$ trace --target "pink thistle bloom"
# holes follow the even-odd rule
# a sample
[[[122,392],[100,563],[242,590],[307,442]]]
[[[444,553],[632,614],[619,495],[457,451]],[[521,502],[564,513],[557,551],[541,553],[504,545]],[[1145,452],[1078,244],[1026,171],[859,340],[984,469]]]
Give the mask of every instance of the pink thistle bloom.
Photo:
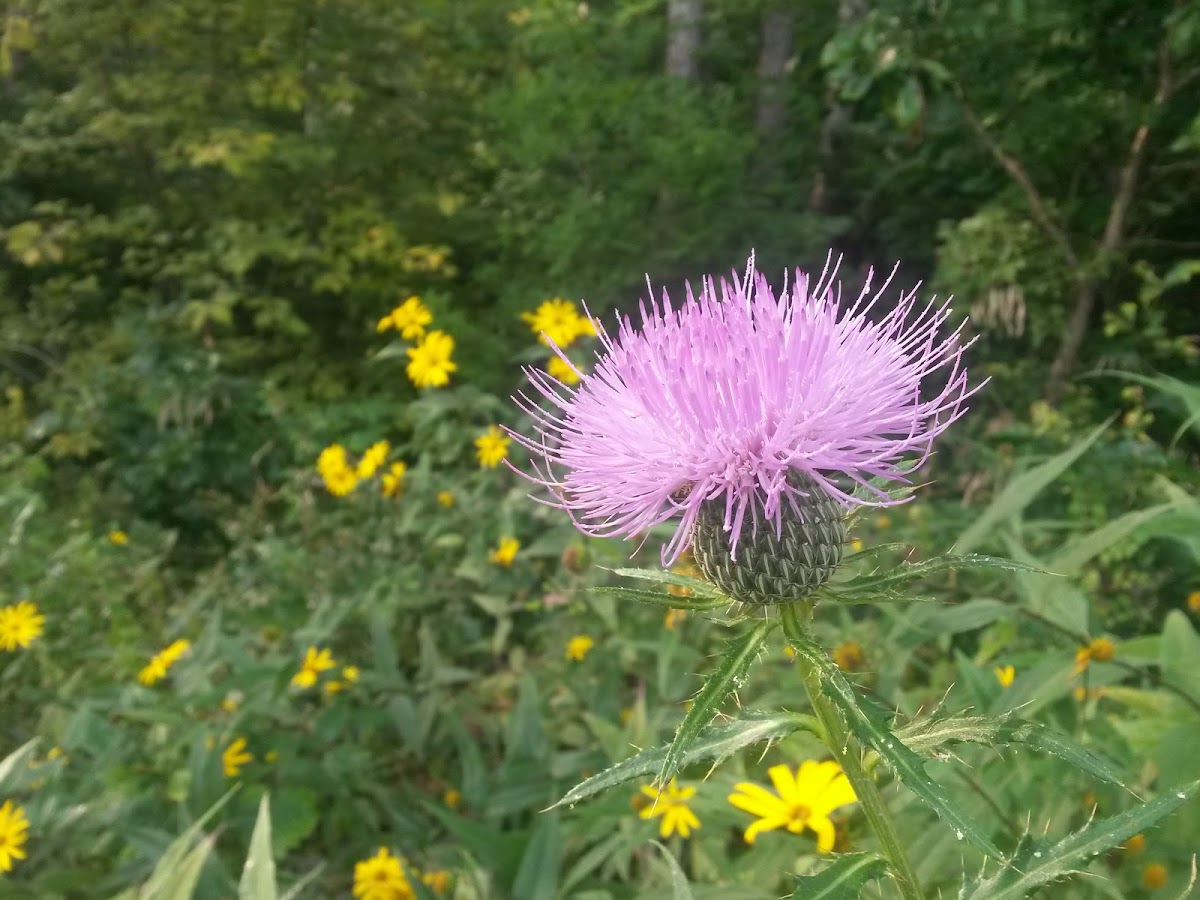
[[[675,309],[664,291],[660,302],[642,302],[640,331],[624,316],[614,337],[598,328],[603,351],[593,369],[572,389],[535,367],[524,370],[549,409],[522,392],[514,401],[533,418],[538,434],[534,439],[508,432],[532,453],[535,469],[529,478],[552,492],[551,505],[567,510],[580,531],[597,537],[632,537],[678,516],[677,530],[661,551],[664,565],[671,565],[687,547],[702,503],[724,501],[724,528],[731,536],[734,553],[744,518],[771,523],[778,537],[786,504],[802,519],[807,493],[801,485],[813,483],[844,506],[887,506],[902,502],[867,482],[874,477],[901,482],[927,459],[934,439],[966,411],[965,401],[972,393],[962,364],[964,323],[943,339],[938,334],[950,315],[949,302],[919,304],[915,289],[901,295],[893,309],[875,320],[867,316],[890,285],[895,269],[878,291],[871,293],[872,271],[857,299],[847,307],[828,261],[816,283],[800,270],[777,298],[751,257],[743,280],[705,278],[698,298],[688,285],[686,301]],[[942,387],[923,390],[923,381],[937,373]],[[855,484],[864,487],[870,498],[852,495]]]

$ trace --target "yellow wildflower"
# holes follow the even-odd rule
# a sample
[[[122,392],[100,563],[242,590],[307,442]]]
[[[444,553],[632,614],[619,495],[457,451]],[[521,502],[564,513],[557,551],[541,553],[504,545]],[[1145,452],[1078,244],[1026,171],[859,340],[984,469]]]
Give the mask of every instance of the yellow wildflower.
[[[223,711],[231,714],[236,712],[239,708],[241,704],[242,696],[239,692],[230,692],[220,701],[220,706]]]
[[[511,439],[502,432],[496,425],[490,426],[484,434],[475,439],[474,443],[477,450],[477,458],[482,468],[494,468],[508,456],[508,449]]]
[[[277,750],[271,749],[264,756],[264,761],[269,764],[273,764],[278,761],[279,755]]]
[[[323,449],[318,458],[316,465],[318,471],[323,477],[329,473],[349,469],[346,450],[342,445],[335,443]]]
[[[24,859],[26,854],[22,848],[26,844],[29,825],[23,807],[13,805],[12,801],[6,800],[0,808],[0,872],[8,872],[12,870],[14,860]]]
[[[1001,686],[1005,688],[1010,687],[1015,678],[1015,669],[1013,665],[1008,665],[1004,666],[998,666],[994,668],[994,673]]]
[[[325,693],[328,695],[333,695],[341,692],[345,686],[341,681],[335,680],[331,680],[325,684]]]
[[[547,362],[546,369],[548,374],[565,385],[574,385],[581,380],[580,374],[574,365],[565,361],[558,356],[554,356]]]
[[[332,695],[340,692],[357,681],[360,673],[358,667],[350,665],[343,667],[340,680],[332,680],[327,683],[325,687],[326,693]]]
[[[437,493],[437,502],[444,507],[448,508],[453,507],[455,500],[454,494],[446,489]]]
[[[356,863],[354,873],[353,896],[359,900],[412,900],[414,893],[399,859],[390,855],[386,847],[380,847],[376,856]]]
[[[881,514],[876,517],[875,522],[876,527],[882,530],[888,529],[891,525],[891,520],[889,516],[885,514]]]
[[[593,647],[595,642],[592,638],[586,635],[576,635],[569,640],[566,646],[565,655],[567,659],[582,662]]]
[[[770,767],[768,774],[777,792],[773,793],[754,783],[742,782],[735,785],[735,792],[728,797],[729,803],[759,818],[745,830],[745,842],[752,844],[761,832],[782,828],[799,835],[807,828],[816,833],[818,852],[829,853],[835,844],[836,831],[828,815],[836,809],[857,800],[856,794],[838,764],[832,761],[818,762],[809,760],[802,763],[795,774],[787,764]]]
[[[33,602],[25,600],[16,604],[0,607],[0,650],[14,652],[19,648],[27,648],[43,633],[45,618]]]
[[[440,894],[447,892],[450,886],[451,880],[451,876],[449,872],[444,870],[435,870],[426,873],[421,876],[421,881],[433,891]]]
[[[125,546],[128,542],[128,537],[127,533],[119,529],[114,529],[109,532],[107,537],[111,544],[115,546]]]
[[[1111,661],[1115,654],[1115,644],[1108,638],[1103,637],[1094,639],[1086,646],[1078,649],[1075,656],[1075,667],[1072,674],[1077,675],[1086,669],[1091,661],[1106,662]]]
[[[838,668],[844,671],[856,671],[861,668],[865,660],[863,648],[857,642],[847,641],[835,647],[832,653],[832,657]]]
[[[1200,613],[1200,590],[1196,590],[1188,594],[1186,604],[1191,612]]]
[[[150,661],[140,671],[138,675],[138,681],[145,686],[151,686],[165,677],[170,669],[190,648],[190,642],[185,639],[179,639],[174,642],[152,657]]]
[[[390,443],[384,439],[373,444],[365,451],[358,464],[356,474],[359,479],[366,479],[373,476],[386,459],[390,450]]]
[[[520,542],[512,536],[504,536],[500,540],[496,549],[492,550],[489,554],[489,560],[493,563],[506,568],[510,568],[520,547]]]
[[[408,348],[406,352],[410,360],[406,370],[410,381],[418,388],[445,386],[448,382],[450,374],[456,370],[457,366],[450,358],[455,346],[454,338],[439,330],[435,330],[426,335],[416,347]]]
[[[1144,834],[1140,833],[1132,836],[1121,845],[1122,849],[1135,854],[1143,852],[1146,846],[1146,839]]]
[[[1162,863],[1150,863],[1145,866],[1143,870],[1141,879],[1144,886],[1149,889],[1159,889],[1165,886],[1169,879],[1169,874],[1167,868]]]
[[[403,491],[403,480],[406,473],[406,464],[401,461],[396,461],[391,464],[390,470],[381,476],[381,492],[384,497],[396,497]]]
[[[418,296],[414,295],[408,297],[404,302],[395,308],[386,316],[379,320],[377,327],[377,332],[382,332],[393,328],[399,331],[403,340],[413,340],[420,339],[425,333],[425,326],[432,323],[432,315]]]
[[[851,540],[850,544],[852,552],[857,553],[862,552],[864,545],[863,540],[856,538]]]
[[[461,803],[462,798],[461,793],[458,789],[451,787],[446,790],[443,796],[443,801],[446,806],[452,809],[457,809]]]
[[[318,458],[316,466],[328,492],[336,496],[346,496],[354,490],[359,480],[354,468],[349,465],[345,448],[339,444],[333,444],[323,450]]]
[[[1102,637],[1093,640],[1089,645],[1089,649],[1091,654],[1092,659],[1101,662],[1107,662],[1113,659],[1115,652],[1115,645],[1110,639]]]
[[[697,791],[694,787],[678,787],[673,777],[666,787],[660,791],[648,786],[641,787],[641,793],[652,801],[640,810],[639,817],[643,819],[660,818],[659,835],[665,839],[676,833],[685,839],[689,837],[692,831],[701,828],[701,823],[687,804]]]
[[[669,630],[673,631],[686,619],[687,611],[683,609],[672,608],[667,611],[664,621],[664,626]]]
[[[222,753],[222,764],[225,777],[234,778],[240,775],[241,767],[253,761],[255,756],[247,751],[247,740],[243,737],[239,737],[230,743]]]
[[[578,313],[573,303],[561,298],[553,298],[540,304],[533,313],[522,313],[521,318],[530,325],[531,329],[541,343],[548,344],[552,342],[560,348],[564,348],[570,345],[578,335]]]
[[[348,684],[353,684],[359,679],[360,671],[357,666],[349,665],[342,668],[342,679]]]
[[[334,668],[336,664],[328,649],[320,649],[314,646],[308,646],[301,668],[293,677],[291,681],[291,685],[304,689],[315,685],[321,673]]]

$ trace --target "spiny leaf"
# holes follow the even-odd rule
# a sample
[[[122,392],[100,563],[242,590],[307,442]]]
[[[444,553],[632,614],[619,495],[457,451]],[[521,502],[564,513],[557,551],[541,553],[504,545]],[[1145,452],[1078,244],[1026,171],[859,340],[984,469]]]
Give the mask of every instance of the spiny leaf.
[[[708,677],[677,730],[675,737],[668,749],[657,778],[657,783],[664,784],[681,769],[687,757],[691,745],[716,714],[727,697],[742,683],[750,666],[759,654],[767,636],[778,622],[764,619],[739,640],[733,642],[721,656],[716,670]]]
[[[1200,780],[1107,819],[1095,820],[1052,846],[1027,838],[1011,861],[994,876],[963,886],[959,900],[1024,900],[1035,888],[1071,874],[1099,853],[1114,848],[1133,835],[1141,832],[1168,815],[1200,791]]]
[[[894,571],[886,574],[861,576],[838,585],[838,590],[851,595],[856,591],[877,591],[944,571],[977,568],[992,568],[1046,574],[1039,568],[1009,559],[978,554],[969,554],[963,556],[945,555],[914,563],[903,563]]]
[[[606,570],[620,576],[691,589],[698,596],[714,599],[725,596],[710,583],[699,578],[662,569],[619,568]]]
[[[693,610],[708,610],[730,605],[729,599],[724,597],[716,598],[694,598],[655,591],[649,591],[617,586],[596,586],[588,589],[590,593],[594,593],[612,596],[618,599],[630,600],[673,608]]]
[[[1041,724],[1004,717],[999,720],[973,716],[948,716],[910,723],[897,731],[897,735],[908,747],[916,752],[929,755],[939,747],[951,743],[972,743],[994,746],[1019,743],[1055,756],[1100,779],[1115,784],[1122,784],[1121,772],[1114,763]]]
[[[681,768],[701,760],[714,760],[717,765],[739,750],[760,742],[781,739],[803,728],[817,734],[818,726],[814,717],[793,713],[748,712],[729,724],[710,725],[702,730],[690,744],[680,764]],[[668,752],[669,746],[663,746],[643,751],[587,779],[572,789],[551,808],[579,802],[609,788],[643,776],[660,772]]]
[[[867,884],[887,874],[887,863],[883,857],[870,853],[855,853],[841,856],[815,876],[796,876],[796,889],[792,896],[793,900],[858,900]]]
[[[924,759],[903,743],[889,728],[886,718],[878,709],[863,703],[840,670],[819,647],[808,639],[791,636],[790,643],[821,676],[822,690],[840,711],[855,735],[874,748],[881,758],[894,770],[901,782],[928,805],[962,837],[966,837],[973,844],[988,855],[999,858],[1001,853],[979,826],[967,816],[952,802],[942,786],[927,774]]]

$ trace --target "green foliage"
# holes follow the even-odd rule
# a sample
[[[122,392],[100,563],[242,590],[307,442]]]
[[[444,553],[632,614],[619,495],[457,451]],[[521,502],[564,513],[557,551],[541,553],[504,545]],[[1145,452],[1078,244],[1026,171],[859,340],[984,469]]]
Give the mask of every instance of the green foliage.
[[[864,889],[870,882],[886,876],[887,864],[882,857],[872,854],[859,853],[842,856],[816,875],[800,876],[796,878],[796,889],[792,896],[798,900],[855,900],[861,896]]]
[[[656,531],[641,549],[581,538],[558,511],[528,502],[529,484],[505,468],[481,469],[472,442],[492,423],[527,428],[508,400],[550,356],[518,315],[553,295],[585,300],[611,330],[613,310],[635,314],[645,274],[678,298],[683,279],[740,266],[751,246],[773,279],[795,264],[818,269],[833,244],[850,294],[866,265],[905,260],[897,284],[924,278],[970,316],[972,383],[991,377],[897,505],[853,517],[854,546],[815,613],[810,662],[842,648],[847,671],[821,661],[828,692],[868,747],[863,763],[883,780],[891,773],[1014,867],[995,869],[905,791],[884,789],[929,895],[969,890],[1009,897],[1048,883],[1067,900],[1138,892],[1140,858],[1087,854],[1147,825],[1197,778],[1200,531],[1197,259],[1200,15],[1189,5],[874,2],[861,9],[705,0],[699,80],[665,77],[666,3],[456,2],[30,2],[5,9],[0,37],[0,607],[28,597],[47,620],[30,647],[0,652],[0,797],[28,815],[27,855],[0,877],[3,897],[348,897],[357,864],[388,847],[419,897],[616,900],[670,889],[675,896],[769,898],[853,884],[846,896],[890,897],[861,807],[838,812],[839,855],[822,859],[809,836],[778,830],[744,846],[745,817],[725,800],[735,784],[826,754],[800,676],[768,621],[750,621],[692,573],[656,571]],[[415,294],[456,342],[451,385],[419,392],[405,376],[411,342],[376,331],[378,319]],[[340,441],[354,459],[380,438],[407,467],[399,496],[383,497],[379,472],[339,499],[313,470],[321,449]],[[685,841],[629,806],[654,777],[689,785],[702,827]],[[1198,804],[1179,801],[1170,821],[1147,834],[1147,860],[1162,861],[1180,885],[1200,824]],[[1074,373],[1057,404],[1040,399],[1082,281],[1097,285]],[[760,59],[767,14],[789,14],[792,42],[772,85]],[[1135,134],[1148,128],[1122,227],[1109,226]],[[311,646],[337,662],[309,688],[292,684]],[[191,644],[159,681],[138,681],[151,659],[182,638]],[[1116,652],[1077,671],[1076,654],[1104,636]],[[778,126],[755,125],[765,96],[783,103]],[[227,775],[223,754],[240,738],[252,758]],[[511,566],[488,557],[506,535],[521,541]],[[565,656],[572,637],[594,641],[581,660]],[[568,348],[585,368],[598,344]]]

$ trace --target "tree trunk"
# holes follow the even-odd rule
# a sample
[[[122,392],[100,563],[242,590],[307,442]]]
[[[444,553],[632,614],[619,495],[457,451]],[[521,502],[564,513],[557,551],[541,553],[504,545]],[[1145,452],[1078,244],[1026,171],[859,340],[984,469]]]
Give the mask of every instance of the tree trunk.
[[[668,0],[668,39],[666,61],[666,72],[668,76],[687,81],[695,81],[699,79],[699,54],[701,39],[702,0]]]
[[[814,212],[827,212],[830,206],[829,197],[828,174],[836,164],[836,144],[838,139],[849,127],[852,121],[851,107],[841,101],[831,86],[826,93],[827,112],[821,126],[818,149],[819,161],[809,196],[809,208]],[[868,0],[838,0],[838,25],[842,28],[865,17],[869,10]]]
[[[764,136],[780,131],[786,122],[785,78],[793,44],[793,14],[783,9],[774,9],[765,12],[762,23],[762,39],[757,71],[758,79],[758,101],[756,115],[756,130]]]

